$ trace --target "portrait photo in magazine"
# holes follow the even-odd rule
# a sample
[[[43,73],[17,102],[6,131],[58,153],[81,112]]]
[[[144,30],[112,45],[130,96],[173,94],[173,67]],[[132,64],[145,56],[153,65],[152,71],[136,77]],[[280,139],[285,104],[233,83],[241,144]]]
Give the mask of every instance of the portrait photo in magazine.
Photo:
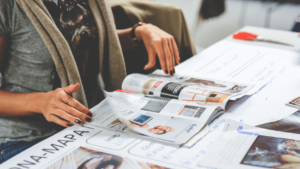
[[[250,148],[241,162],[241,164],[269,168],[300,168],[300,140],[287,139],[283,138],[265,136],[259,135],[254,142]]]
[[[224,91],[225,92],[232,94],[241,92],[242,91],[246,88],[248,87],[246,86],[238,85],[234,85],[233,87]]]
[[[79,147],[70,153],[55,162],[46,168],[47,169],[168,169],[168,168],[150,163],[141,161],[139,161],[129,158],[100,151],[90,149],[83,147]]]

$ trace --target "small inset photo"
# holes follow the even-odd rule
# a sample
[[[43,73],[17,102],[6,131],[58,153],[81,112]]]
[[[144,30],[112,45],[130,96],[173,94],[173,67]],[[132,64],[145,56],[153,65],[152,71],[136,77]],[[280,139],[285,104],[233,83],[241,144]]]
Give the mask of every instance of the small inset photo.
[[[294,168],[292,169],[300,168],[300,141],[298,140],[288,139],[275,137],[263,136],[258,136],[250,148],[241,162],[241,164],[269,168],[283,168],[287,169]]]
[[[185,105],[181,110],[178,115],[180,115],[190,117],[200,118],[200,117],[202,114],[206,109],[207,108],[202,107],[187,105]]]
[[[138,161],[138,160],[113,154],[108,153],[101,151],[90,149],[83,147],[79,147],[65,156],[53,163],[45,169],[168,169],[168,168],[143,161]]]

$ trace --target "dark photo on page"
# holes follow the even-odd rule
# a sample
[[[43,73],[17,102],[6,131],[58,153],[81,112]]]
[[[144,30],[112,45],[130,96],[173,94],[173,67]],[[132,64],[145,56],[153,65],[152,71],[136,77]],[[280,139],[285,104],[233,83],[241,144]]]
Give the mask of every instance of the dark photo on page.
[[[158,113],[172,100],[168,98],[164,98],[153,96],[144,96],[146,97],[142,99],[144,100],[148,100],[148,101],[144,107],[143,106],[141,110],[153,112]]]
[[[300,168],[300,141],[298,140],[289,139],[273,137],[265,136],[258,136],[250,148],[241,162],[241,164],[249,165],[253,166],[269,168],[286,168],[284,169],[291,168]]]
[[[183,85],[171,82],[169,83],[167,83],[163,88],[161,92],[161,97],[165,97],[174,99],[178,99],[180,93],[183,89],[186,86],[183,86]]]

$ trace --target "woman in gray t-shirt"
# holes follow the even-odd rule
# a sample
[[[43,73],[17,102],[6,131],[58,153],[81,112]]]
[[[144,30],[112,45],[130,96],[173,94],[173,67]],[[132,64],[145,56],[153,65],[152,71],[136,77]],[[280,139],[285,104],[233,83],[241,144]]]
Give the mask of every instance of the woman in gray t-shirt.
[[[42,139],[50,136],[66,127],[91,121],[92,115],[89,109],[70,96],[74,92],[81,86],[77,83],[61,89],[59,79],[57,78],[55,66],[50,54],[42,39],[22,9],[20,8],[15,0],[0,0],[0,70],[2,77],[2,82],[0,90],[0,164],[4,161],[36,143]],[[96,64],[98,58],[97,47],[98,39],[95,39],[97,32],[94,18],[88,4],[88,0],[58,0],[58,2],[53,2],[50,0],[44,0],[44,4],[48,9],[58,27],[68,42],[75,58],[84,86],[89,86],[84,88],[86,93],[89,107],[93,106],[101,101],[102,97],[99,97],[95,77],[99,72]],[[176,44],[173,37],[157,27],[150,24],[141,24],[134,29],[130,28],[117,31],[123,51],[138,46],[132,39],[134,35],[138,41],[143,41],[148,53],[149,61],[144,70],[154,67],[156,55],[158,55],[161,66],[166,74],[174,75],[175,61],[178,65],[180,61]],[[84,56],[86,51],[94,56]],[[92,35],[94,39],[90,39]]]

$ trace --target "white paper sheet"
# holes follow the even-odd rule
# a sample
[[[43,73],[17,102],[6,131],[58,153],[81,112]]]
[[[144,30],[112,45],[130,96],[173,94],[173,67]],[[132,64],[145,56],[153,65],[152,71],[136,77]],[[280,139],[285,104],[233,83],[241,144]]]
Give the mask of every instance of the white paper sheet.
[[[230,80],[240,81],[244,83],[252,83],[256,86],[246,94],[251,95],[258,91],[259,89],[276,77],[286,71],[291,60],[300,56],[295,52],[290,52],[285,50],[273,49],[269,48],[244,45],[237,43],[226,41],[220,41],[201,53],[186,61],[187,62],[176,67],[176,71],[190,76],[197,76],[213,78],[217,79]]]

